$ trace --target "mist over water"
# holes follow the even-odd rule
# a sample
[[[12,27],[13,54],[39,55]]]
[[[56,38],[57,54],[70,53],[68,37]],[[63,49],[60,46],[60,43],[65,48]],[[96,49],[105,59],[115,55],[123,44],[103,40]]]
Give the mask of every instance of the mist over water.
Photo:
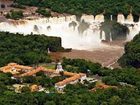
[[[106,40],[106,37],[104,32],[102,32],[102,37],[100,28],[101,24],[104,20],[104,16],[102,15],[95,16],[95,18],[91,15],[83,15],[80,20],[81,21],[77,21],[75,16],[72,15],[72,16],[61,17],[57,18],[58,17],[46,18],[41,18],[30,20],[21,20],[5,22],[0,23],[0,31],[6,31],[14,33],[21,33],[25,35],[33,33],[34,34],[44,34],[48,36],[54,36],[61,37],[62,39],[62,46],[66,48],[71,48],[81,50],[92,50],[106,47],[110,48],[113,47],[102,43],[102,40]],[[138,33],[140,29],[140,26],[139,21],[137,24],[127,21],[127,23],[122,23],[127,25],[130,31],[129,35],[126,36],[126,40],[130,40]],[[135,24],[135,25],[132,26],[128,24]],[[122,18],[124,17],[119,17]],[[112,41],[114,40],[109,40]]]

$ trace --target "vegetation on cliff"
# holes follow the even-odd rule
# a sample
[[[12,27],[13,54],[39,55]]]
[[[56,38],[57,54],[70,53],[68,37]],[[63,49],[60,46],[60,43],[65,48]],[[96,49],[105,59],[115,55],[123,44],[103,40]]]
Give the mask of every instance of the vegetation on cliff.
[[[19,19],[23,18],[23,12],[21,11],[17,11],[11,10],[6,16],[6,18],[15,19]]]
[[[61,38],[57,37],[50,37],[43,35],[29,35],[25,36],[20,34],[14,34],[6,32],[0,32],[0,66],[5,65],[10,62],[16,62],[20,64],[26,64],[26,65],[42,63],[46,62],[50,62],[51,60],[48,54],[48,49],[49,47],[50,51],[60,51],[64,49],[61,46]]]
[[[122,67],[127,67],[125,66],[130,67],[130,66],[133,67],[140,68],[140,33],[136,35],[132,41],[127,43],[125,46],[125,52],[121,58],[120,57],[119,62]]]
[[[116,40],[126,40],[127,35],[129,34],[129,30],[128,27],[122,24],[118,23],[115,21],[104,21],[106,22],[102,22],[101,25],[100,30],[101,28],[101,38],[102,36],[102,31],[106,32],[105,33],[106,40],[111,40],[109,39]]]
[[[50,17],[51,15],[51,11],[44,8],[38,8],[36,12],[46,17]]]
[[[125,1],[119,0],[16,0],[14,1],[21,5],[27,5],[34,6],[45,7],[49,8],[53,11],[59,12],[60,13],[64,13],[64,12],[72,14],[80,15],[84,13],[88,14],[92,14],[96,15],[104,12],[107,15],[111,15],[109,14],[116,15],[119,13],[128,14],[131,12],[135,15],[137,15],[138,16],[140,12],[140,1],[138,0],[123,0]]]

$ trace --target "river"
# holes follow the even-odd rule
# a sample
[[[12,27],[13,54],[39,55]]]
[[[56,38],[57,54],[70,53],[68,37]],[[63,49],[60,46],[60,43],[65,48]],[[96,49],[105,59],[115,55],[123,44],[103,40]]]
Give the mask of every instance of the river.
[[[72,52],[66,53],[60,53],[56,55],[62,56],[60,58],[64,57],[75,58],[81,58],[100,63],[104,66],[110,66],[110,64],[114,64],[114,61],[116,64],[116,60],[123,54],[124,44],[128,41],[132,40],[135,35],[140,31],[140,22],[133,22],[132,16],[130,14],[128,19],[124,19],[123,15],[122,14],[118,14],[118,19],[116,20],[122,24],[126,24],[129,29],[130,33],[125,36],[124,40],[116,40],[111,38],[114,37],[110,35],[109,41],[106,41],[107,37],[103,31],[101,37],[101,31],[100,29],[101,23],[105,21],[104,19],[104,15],[101,14],[96,16],[90,15],[83,15],[78,21],[76,16],[74,15],[58,17],[42,18],[34,18],[28,17],[28,19],[14,20],[10,20],[5,22],[1,22],[0,25],[0,31],[6,31],[14,33],[21,33],[25,35],[33,33],[33,34],[37,34],[39,35],[44,34],[48,36],[54,36],[61,37],[62,39],[62,46],[65,48],[73,48]]]

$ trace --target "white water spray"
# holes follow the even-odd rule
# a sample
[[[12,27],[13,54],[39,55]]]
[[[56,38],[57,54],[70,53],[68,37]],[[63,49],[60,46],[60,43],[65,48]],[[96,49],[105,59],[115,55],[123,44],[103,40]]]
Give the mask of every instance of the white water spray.
[[[76,16],[72,15],[73,16],[60,17],[42,18],[35,19],[31,20],[21,20],[5,22],[0,23],[0,31],[6,31],[14,33],[21,33],[26,35],[27,34],[33,33],[36,34],[44,34],[50,36],[54,36],[61,37],[62,39],[62,46],[66,48],[70,48],[82,50],[93,50],[97,48],[108,47],[108,46],[102,43],[101,42],[101,41],[106,39],[105,35],[103,34],[101,39],[100,34],[100,23],[104,21],[104,15],[98,15],[94,17],[93,15],[84,15],[81,17],[81,21],[83,20],[89,24],[89,26],[85,31],[84,29],[83,34],[79,34],[78,27],[80,23],[76,20]],[[129,34],[127,40],[131,40],[134,36],[134,35],[138,33],[140,29],[140,26],[138,22],[133,28],[129,28],[130,30],[130,36]],[[121,22],[123,25],[125,21],[126,23],[124,16],[119,14],[118,17],[118,22]],[[69,25],[71,22],[75,22],[75,29]],[[132,19],[130,15],[127,20],[127,24],[129,20],[130,19],[132,23]]]

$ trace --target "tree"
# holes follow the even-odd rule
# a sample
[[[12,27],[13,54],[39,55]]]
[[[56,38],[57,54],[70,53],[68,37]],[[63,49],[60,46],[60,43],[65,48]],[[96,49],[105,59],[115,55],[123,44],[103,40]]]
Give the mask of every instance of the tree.
[[[23,88],[22,86],[21,92],[27,93],[25,92],[29,93],[30,92],[30,88],[26,86],[24,86]]]
[[[121,102],[121,98],[118,96],[114,96],[110,98],[109,105],[122,105]]]
[[[123,67],[131,67],[140,68],[140,33],[136,35],[133,40],[125,45],[125,52],[122,57],[118,60],[119,64]]]
[[[54,101],[48,101],[43,105],[56,105]]]
[[[44,8],[39,8],[36,12],[46,17],[50,17],[51,15],[51,11]]]
[[[19,19],[23,18],[23,12],[21,11],[17,11],[11,10],[10,13],[9,12],[6,16],[6,18],[16,19],[14,20]]]
[[[23,83],[34,83],[36,80],[36,78],[32,76],[24,76],[26,77],[22,77],[21,79]]]

